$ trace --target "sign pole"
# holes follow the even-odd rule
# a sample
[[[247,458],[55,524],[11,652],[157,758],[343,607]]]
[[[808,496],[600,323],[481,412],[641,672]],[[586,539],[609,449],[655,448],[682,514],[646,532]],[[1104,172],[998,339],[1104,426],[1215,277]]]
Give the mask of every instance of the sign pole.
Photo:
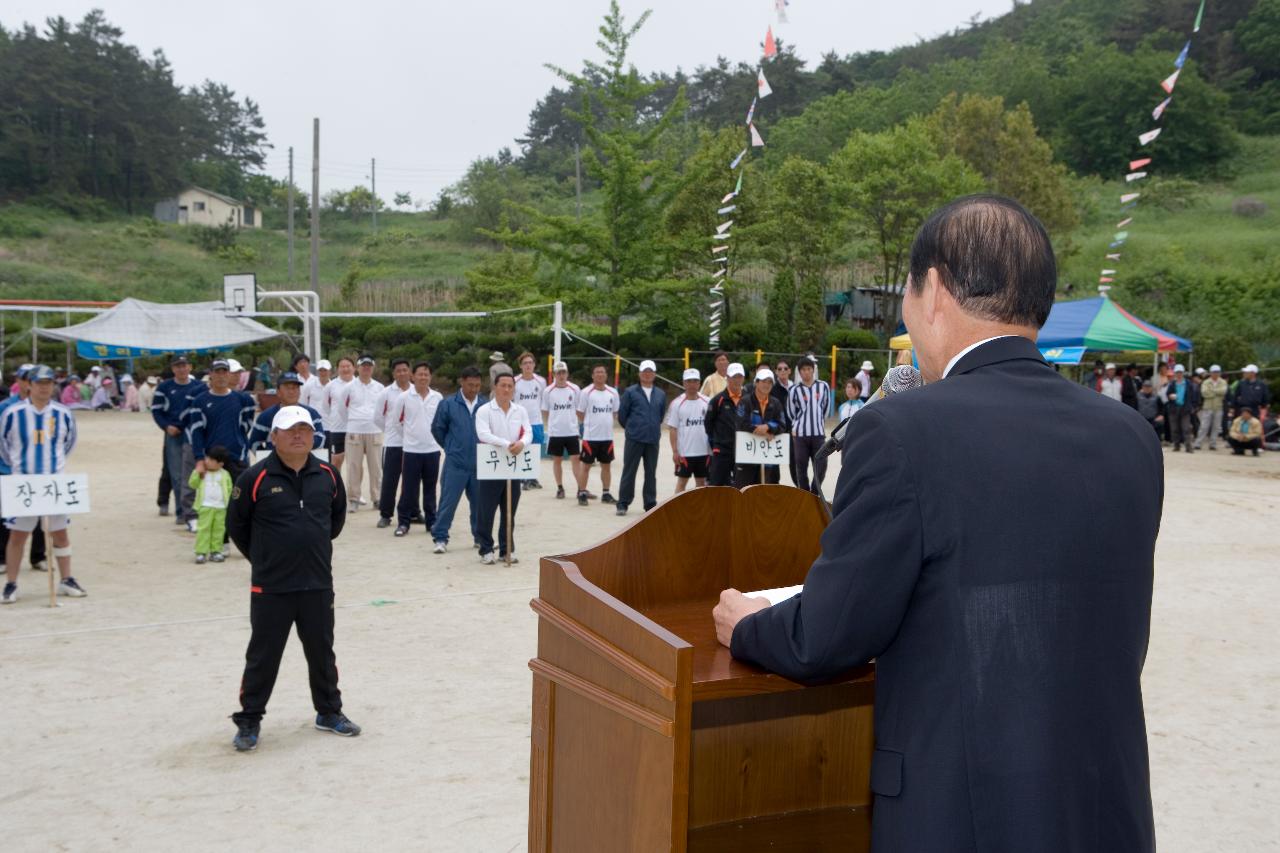
[[[48,551],[52,558],[54,565],[49,567],[48,573],[49,601],[49,607],[53,608],[57,608],[55,581],[54,577],[55,573],[60,573],[60,567],[58,563],[58,557],[54,554],[54,550],[48,515],[40,518],[42,529],[48,543]]]
[[[505,531],[505,565],[509,567],[511,565],[513,530],[514,522],[512,510],[512,480],[508,478],[505,483],[506,520]]]

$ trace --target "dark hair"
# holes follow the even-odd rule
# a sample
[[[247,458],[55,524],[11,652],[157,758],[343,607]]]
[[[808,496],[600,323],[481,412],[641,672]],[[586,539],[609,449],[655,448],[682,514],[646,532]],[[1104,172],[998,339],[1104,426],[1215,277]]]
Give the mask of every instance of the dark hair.
[[[347,356],[343,356],[338,359],[337,364],[340,365],[344,361],[349,362],[354,368],[355,362],[351,357]]]
[[[514,381],[514,374],[509,370],[500,370],[493,376],[493,384],[496,385],[502,378],[510,378]]]
[[[309,364],[311,360],[310,360],[309,356],[304,353],[299,353],[301,354],[296,355],[291,364],[291,366],[296,370],[297,365],[302,361],[306,360]]]
[[[478,368],[474,366],[467,366],[460,371],[458,377],[459,381],[471,378],[480,378],[481,374]]]
[[[608,371],[607,367],[603,364],[597,364],[593,365],[590,372],[593,374],[595,369],[601,369],[605,370],[607,376]]]
[[[535,368],[537,364],[537,360],[535,356],[530,352],[526,350],[520,354],[516,360],[518,366],[525,358],[530,358],[534,360]]]
[[[729,358],[728,353],[722,350],[718,350],[713,353],[713,362],[717,360],[721,357]]]
[[[224,465],[228,462],[230,455],[227,449],[224,446],[216,445],[209,448],[205,454],[206,458],[212,459],[220,464]]]
[[[798,361],[797,370],[807,366],[816,368],[816,361],[808,356],[804,356]]]
[[[400,357],[396,357],[391,360],[390,364],[390,368],[394,371],[395,367],[401,364],[408,366],[410,365],[410,361],[406,358]]]
[[[987,320],[1042,327],[1053,304],[1057,281],[1057,269],[1051,241],[1041,222],[1015,200],[996,195],[985,194],[962,197],[937,210],[919,229],[910,252],[910,276],[913,293],[922,288],[929,269],[935,268],[943,285],[964,311]]]
[[[434,372],[429,362],[424,360],[416,363],[412,365],[411,372],[417,373],[415,372],[421,368],[426,368],[430,372]]]

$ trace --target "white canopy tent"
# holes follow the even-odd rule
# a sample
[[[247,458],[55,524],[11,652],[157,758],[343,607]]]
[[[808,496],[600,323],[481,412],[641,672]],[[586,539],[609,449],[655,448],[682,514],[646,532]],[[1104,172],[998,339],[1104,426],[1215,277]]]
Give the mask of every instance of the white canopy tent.
[[[42,337],[75,342],[79,356],[90,359],[134,358],[167,353],[225,351],[240,345],[274,337],[284,334],[247,317],[227,313],[222,302],[175,304],[154,303],[128,298],[86,322],[60,328],[41,328],[37,331]]]

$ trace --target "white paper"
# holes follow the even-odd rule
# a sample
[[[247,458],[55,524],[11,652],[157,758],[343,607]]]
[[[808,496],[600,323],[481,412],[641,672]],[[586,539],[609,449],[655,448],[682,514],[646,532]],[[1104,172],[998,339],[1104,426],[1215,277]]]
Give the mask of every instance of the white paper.
[[[539,478],[540,460],[540,447],[535,444],[527,444],[518,455],[512,455],[505,449],[494,445],[479,443],[476,448],[477,478],[481,480],[512,480],[535,479]]]
[[[763,598],[769,601],[770,605],[775,605],[791,599],[797,594],[802,592],[803,585],[791,586],[743,593],[749,597]]]
[[[90,509],[89,482],[87,473],[61,473],[33,475],[0,475],[0,503],[6,517],[59,516],[88,513]]]
[[[791,456],[790,443],[790,435],[785,433],[769,438],[765,436],[758,436],[753,433],[740,431],[735,434],[735,452],[734,463],[740,465],[779,465],[788,464]]]

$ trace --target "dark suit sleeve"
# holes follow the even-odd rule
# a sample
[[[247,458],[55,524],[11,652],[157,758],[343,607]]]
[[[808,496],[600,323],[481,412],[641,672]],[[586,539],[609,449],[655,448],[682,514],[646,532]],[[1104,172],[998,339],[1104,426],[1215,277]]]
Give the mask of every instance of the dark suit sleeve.
[[[344,483],[340,472],[335,468],[331,468],[334,478],[335,487],[331,504],[331,531],[330,536],[331,540],[336,539],[344,527],[347,515],[347,500]]]
[[[923,559],[922,522],[915,483],[904,450],[874,409],[858,413],[857,428],[844,450],[831,521],[821,538],[822,552],[808,572],[802,594],[743,619],[734,630],[731,647],[732,655],[793,679],[812,680],[833,676],[880,655],[896,636],[916,585]]]
[[[257,475],[253,467],[242,472],[235,482],[226,515],[226,524],[228,535],[241,553],[247,560],[250,556],[252,523],[254,506],[252,498],[252,478]]]

